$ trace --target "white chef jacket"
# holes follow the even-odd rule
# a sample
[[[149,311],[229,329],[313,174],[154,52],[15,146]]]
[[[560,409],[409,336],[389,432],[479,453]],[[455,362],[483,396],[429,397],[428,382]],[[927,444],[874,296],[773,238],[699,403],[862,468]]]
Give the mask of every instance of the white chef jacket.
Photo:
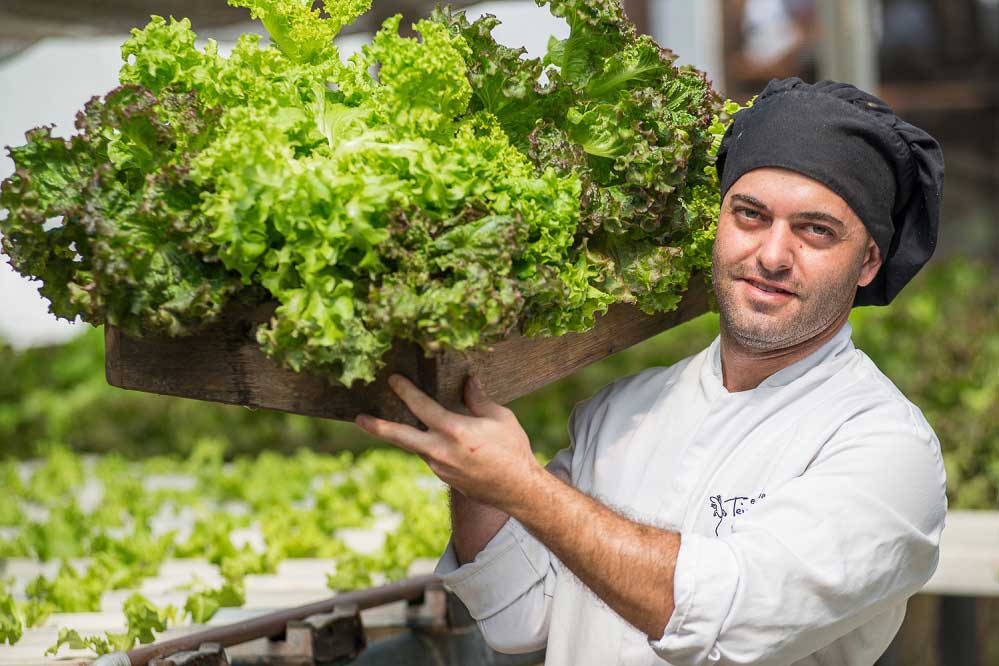
[[[938,440],[922,414],[852,342],[849,323],[811,355],[773,374],[754,389],[732,393],[723,387],[718,338],[705,350],[670,367],[654,367],[615,381],[575,406],[569,420],[570,446],[557,454],[548,467],[579,489],[634,520],[681,533],[674,581],[675,608],[662,637],[653,640],[618,616],[517,521],[511,518],[471,563],[459,566],[450,542],[437,567],[446,588],[461,597],[491,646],[503,652],[527,652],[547,647],[548,666],[629,666],[725,664],[870,665],[884,652],[902,622],[907,598],[919,590],[935,571],[946,510],[945,475]]]

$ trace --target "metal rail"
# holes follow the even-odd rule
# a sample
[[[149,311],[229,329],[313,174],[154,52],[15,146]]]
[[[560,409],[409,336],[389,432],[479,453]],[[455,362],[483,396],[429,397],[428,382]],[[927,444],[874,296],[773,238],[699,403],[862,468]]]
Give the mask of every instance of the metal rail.
[[[436,575],[426,575],[411,578],[378,587],[344,593],[328,599],[310,604],[266,614],[241,622],[207,629],[170,640],[138,647],[127,652],[114,652],[98,658],[92,666],[144,666],[153,659],[180,652],[197,650],[201,644],[215,643],[228,647],[261,638],[266,638],[282,634],[289,622],[304,619],[317,614],[328,613],[345,606],[353,606],[359,611],[398,601],[418,600],[426,590],[441,586]]]

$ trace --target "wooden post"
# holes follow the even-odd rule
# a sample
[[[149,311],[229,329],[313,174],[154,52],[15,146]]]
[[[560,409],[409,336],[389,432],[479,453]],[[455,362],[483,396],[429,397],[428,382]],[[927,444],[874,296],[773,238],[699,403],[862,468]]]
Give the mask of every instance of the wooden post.
[[[979,662],[976,610],[977,599],[973,597],[944,595],[939,598],[940,607],[939,626],[939,664],[959,664],[963,666],[979,666]]]
[[[726,90],[724,59],[725,49],[725,11],[731,3],[726,0],[698,0],[694,3],[687,0],[660,0],[648,6],[650,34],[661,44],[673,51],[678,57],[678,63],[692,65],[705,72],[719,91]]]
[[[649,9],[648,0],[623,0],[623,6],[626,14],[631,21],[635,24],[637,29],[640,34],[650,34]]]
[[[875,91],[878,84],[877,47],[874,32],[874,14],[875,8],[873,0],[818,0],[819,31],[818,72],[820,78],[850,83],[866,91]]]

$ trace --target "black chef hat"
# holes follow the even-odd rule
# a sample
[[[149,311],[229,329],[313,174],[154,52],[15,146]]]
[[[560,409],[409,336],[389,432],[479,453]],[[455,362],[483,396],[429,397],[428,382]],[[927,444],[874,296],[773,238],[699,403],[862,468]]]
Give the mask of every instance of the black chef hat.
[[[854,305],[887,305],[929,259],[936,245],[943,185],[944,167],[942,151],[937,141],[924,131],[900,119],[884,101],[849,84],[826,81],[808,84],[797,78],[771,80],[752,106],[737,113],[722,141],[717,162],[722,197],[743,174],[760,167],[778,167],[793,170],[821,182],[844,199],[863,222],[881,251],[884,263],[872,283],[858,290]]]

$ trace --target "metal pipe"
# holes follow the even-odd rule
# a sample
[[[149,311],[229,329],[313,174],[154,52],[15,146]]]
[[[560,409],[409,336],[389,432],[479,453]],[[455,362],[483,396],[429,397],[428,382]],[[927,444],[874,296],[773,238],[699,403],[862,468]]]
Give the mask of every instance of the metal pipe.
[[[92,666],[144,666],[154,658],[190,650],[197,650],[202,643],[217,643],[225,647],[236,645],[260,638],[275,636],[284,632],[288,622],[303,619],[316,614],[332,612],[337,606],[354,605],[359,611],[397,601],[418,599],[428,588],[440,585],[436,575],[424,575],[368,589],[352,591],[321,601],[260,616],[241,622],[207,629],[173,639],[138,647],[125,653],[117,652],[105,655],[96,660]]]

